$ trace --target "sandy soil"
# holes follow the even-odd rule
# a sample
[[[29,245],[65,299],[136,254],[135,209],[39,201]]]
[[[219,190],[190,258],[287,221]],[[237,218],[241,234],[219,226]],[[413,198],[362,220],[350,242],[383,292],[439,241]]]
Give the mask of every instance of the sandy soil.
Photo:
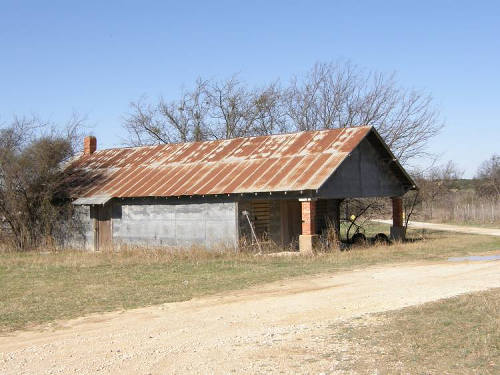
[[[337,353],[348,356],[341,344],[329,343],[328,355],[317,356],[319,352],[323,353],[322,333],[334,323],[369,313],[396,309],[456,295],[462,293],[500,287],[500,262],[475,262],[396,265],[370,268],[314,277],[300,278],[278,282],[255,288],[178,303],[174,303],[128,311],[101,314],[64,322],[41,331],[21,331],[0,339],[0,374],[131,374],[290,373],[342,373],[336,370]]]
[[[469,226],[463,226],[446,224],[434,223],[421,222],[415,221],[410,221],[408,227],[416,229],[426,229],[444,231],[448,231],[461,233],[474,234],[488,235],[495,236],[500,236],[500,229],[494,228],[485,228]],[[375,219],[371,221],[387,224],[392,224],[392,220]]]

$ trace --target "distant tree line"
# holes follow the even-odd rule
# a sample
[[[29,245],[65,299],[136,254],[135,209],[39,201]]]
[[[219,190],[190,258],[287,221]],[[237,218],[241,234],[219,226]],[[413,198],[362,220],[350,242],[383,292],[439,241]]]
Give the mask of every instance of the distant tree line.
[[[413,176],[419,188],[417,200],[417,209],[415,213],[419,219],[426,220],[442,221],[464,223],[500,223],[500,156],[495,154],[480,165],[473,179],[462,179],[463,173],[452,161],[445,164],[432,167],[422,171],[413,171]],[[408,206],[416,193],[410,193],[405,199]]]

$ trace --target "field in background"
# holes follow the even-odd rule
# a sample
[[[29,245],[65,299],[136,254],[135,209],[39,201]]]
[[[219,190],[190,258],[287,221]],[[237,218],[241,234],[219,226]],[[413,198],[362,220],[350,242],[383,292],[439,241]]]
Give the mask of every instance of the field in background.
[[[325,332],[324,342],[320,346],[320,352],[315,355],[333,357],[337,365],[335,369],[341,373],[374,373],[389,374],[393,373],[424,374],[499,374],[500,368],[500,289],[494,289],[489,291],[459,296],[397,311],[375,314],[344,322],[331,326],[329,332]],[[343,346],[344,351],[323,352],[330,346]]]
[[[414,216],[416,221],[427,221],[439,223],[471,224],[490,225],[500,227],[500,200],[498,197],[484,196],[476,192],[472,189],[464,189],[455,191],[450,190],[444,193],[432,200],[424,200],[416,209]]]
[[[411,243],[351,249],[343,252],[338,251],[312,256],[283,256],[277,257],[245,253],[189,251],[175,253],[166,251],[148,250],[123,251],[118,253],[99,253],[68,251],[38,253],[32,252],[22,253],[8,252],[0,253],[0,330],[6,332],[56,320],[74,318],[91,313],[133,308],[176,301],[183,301],[198,296],[236,289],[295,276],[331,272],[376,264],[423,260],[433,261],[443,260],[448,257],[482,253],[500,250],[500,238],[427,231],[425,239]],[[372,228],[374,232],[380,231],[383,227],[377,225]],[[418,237],[418,231],[412,235]]]

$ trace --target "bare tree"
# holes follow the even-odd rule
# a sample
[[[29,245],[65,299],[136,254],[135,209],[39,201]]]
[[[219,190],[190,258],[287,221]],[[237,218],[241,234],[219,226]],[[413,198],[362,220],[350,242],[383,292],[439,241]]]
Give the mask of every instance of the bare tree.
[[[340,64],[326,63],[317,63],[303,79],[294,78],[286,92],[286,107],[291,129],[298,130],[326,129],[348,127],[359,125],[374,125],[394,153],[403,164],[414,158],[426,155],[426,145],[441,129],[443,125],[439,122],[438,111],[434,108],[432,97],[416,90],[411,90],[400,87],[395,80],[395,76],[365,71],[349,63]]]
[[[215,139],[225,139],[243,136],[251,134],[254,115],[254,109],[252,105],[252,93],[234,76],[225,82],[213,82],[207,88],[205,93],[209,107],[209,117],[211,121],[211,136]]]
[[[394,74],[390,75],[365,71],[350,63],[317,63],[305,76],[293,78],[287,87],[283,87],[277,82],[258,88],[250,88],[236,76],[224,81],[198,80],[193,90],[184,92],[179,100],[167,102],[162,99],[155,105],[149,104],[143,99],[130,105],[132,110],[124,121],[132,144],[166,143],[210,139],[224,139],[242,136],[272,134],[281,132],[339,128],[361,125],[371,125],[376,127],[389,146],[402,163],[427,154],[426,149],[428,143],[440,130],[442,126],[431,97],[420,91],[402,88],[397,84]]]
[[[165,101],[162,97],[157,104],[149,104],[144,97],[136,102],[131,103],[131,112],[125,117],[125,127],[129,134],[129,144],[136,145],[171,143],[206,140],[211,139],[224,139],[252,135],[272,134],[286,130],[285,114],[282,110],[281,99],[281,89],[277,81],[262,88],[250,89],[234,76],[226,81],[205,81],[198,79],[194,89],[183,93],[179,100]]]
[[[251,133],[255,135],[267,135],[286,132],[287,130],[286,114],[282,105],[283,96],[281,88],[277,81],[263,88],[253,90],[251,97],[253,109],[252,126]]]
[[[478,179],[478,189],[482,194],[487,195],[496,199],[500,199],[500,155],[494,154],[487,160],[482,163],[479,168],[477,174],[476,178]]]
[[[132,112],[127,115],[124,121],[124,125],[129,134],[129,138],[128,143],[133,146],[138,146],[148,144],[172,143],[174,140],[171,136],[169,127],[158,118],[158,110],[155,106],[145,102],[145,98],[142,98],[135,102],[131,102],[130,105]]]
[[[306,130],[328,129],[349,126],[360,125],[363,123],[355,123],[353,107],[357,95],[355,83],[357,79],[350,63],[342,67],[331,64],[322,64],[318,63],[301,79],[293,77],[290,84],[285,93],[285,105],[291,128],[301,131]]]
[[[133,145],[156,144],[172,143],[194,141],[200,141],[208,138],[207,118],[208,110],[208,104],[205,97],[205,82],[198,80],[194,89],[184,93],[179,100],[167,101],[161,98],[158,103],[154,105],[147,103],[145,98],[141,98],[139,101],[131,103],[132,112],[127,115],[125,119],[125,127],[128,131],[129,135],[129,143]]]
[[[282,110],[281,101],[281,90],[277,82],[272,83],[262,88],[251,89],[234,76],[230,79],[222,82],[217,82],[207,85],[205,93],[210,108],[209,113],[211,134],[213,139],[224,139],[244,136],[273,134],[286,130],[285,116]]]
[[[463,176],[463,171],[459,169],[453,161],[450,161],[443,165],[434,166],[424,171],[413,171],[412,174],[419,188],[418,196],[416,197],[417,201],[411,205],[419,203],[428,215],[428,219],[433,219],[433,214],[435,202],[449,197],[449,193],[454,187],[455,182]],[[411,203],[411,197],[407,203]]]
[[[43,240],[52,239],[58,230],[60,221],[70,219],[72,215],[71,206],[68,201],[63,188],[62,164],[74,154],[75,139],[81,125],[81,120],[75,115],[63,130],[59,130],[47,123],[42,122],[37,118],[16,118],[9,124],[0,126],[0,213],[3,223],[7,225],[11,232],[14,245],[19,249],[25,249],[36,246]]]

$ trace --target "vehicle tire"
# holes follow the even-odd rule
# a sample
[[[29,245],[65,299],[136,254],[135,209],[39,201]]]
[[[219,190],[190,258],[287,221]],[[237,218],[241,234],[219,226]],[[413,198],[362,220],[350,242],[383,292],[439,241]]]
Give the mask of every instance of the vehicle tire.
[[[362,233],[356,233],[352,236],[351,241],[353,245],[365,245],[366,243],[366,236]]]
[[[373,243],[376,244],[390,244],[390,241],[387,235],[383,233],[377,233],[373,238]]]

